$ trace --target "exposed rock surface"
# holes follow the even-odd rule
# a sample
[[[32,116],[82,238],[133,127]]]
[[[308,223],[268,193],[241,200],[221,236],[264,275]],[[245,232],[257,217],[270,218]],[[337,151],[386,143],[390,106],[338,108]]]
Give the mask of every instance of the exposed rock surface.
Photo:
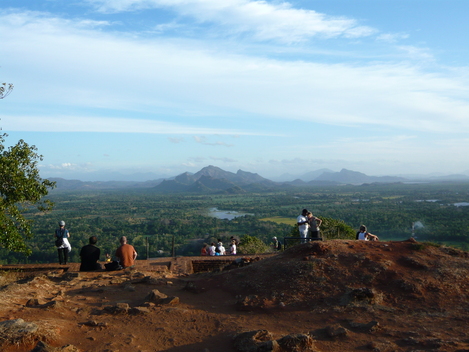
[[[0,351],[7,352],[141,351],[204,352],[273,351],[280,352],[309,351],[327,352],[348,351],[402,352],[417,351],[461,352],[469,350],[469,298],[469,254],[456,249],[415,242],[371,242],[334,240],[299,245],[277,255],[240,267],[218,272],[179,276],[167,272],[161,273],[126,271],[80,273],[56,271],[31,277],[18,274],[18,279],[0,285]]]

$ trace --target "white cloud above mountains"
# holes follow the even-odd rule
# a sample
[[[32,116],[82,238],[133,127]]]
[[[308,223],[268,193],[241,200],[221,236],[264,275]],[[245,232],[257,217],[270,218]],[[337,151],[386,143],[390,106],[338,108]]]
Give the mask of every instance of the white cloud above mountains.
[[[209,159],[264,174],[252,165],[268,165],[267,160],[293,160],[302,153],[320,154],[320,158],[306,157],[307,164],[318,166],[313,160],[322,160],[321,167],[329,167],[327,160],[351,169],[344,162],[375,166],[387,163],[393,171],[397,164],[413,165],[417,159],[431,166],[435,157],[425,155],[430,150],[442,164],[438,167],[452,168],[457,150],[469,152],[465,137],[469,131],[469,67],[441,61],[442,48],[432,47],[429,41],[413,39],[417,29],[389,20],[387,26],[381,26],[391,2],[382,5],[383,17],[370,20],[363,15],[373,16],[366,8],[359,14],[341,8],[325,11],[329,3],[298,1],[292,2],[233,0],[92,0],[68,2],[46,2],[41,6],[21,0],[22,7],[10,8],[0,7],[0,30],[2,34],[0,72],[2,81],[15,83],[15,91],[2,101],[1,126],[5,132],[28,132],[44,149],[43,153],[56,159],[46,165],[106,165],[110,168],[121,161],[134,167],[158,162],[167,171],[172,164],[200,166]],[[82,142],[57,153],[55,146],[40,138],[43,134],[64,132]],[[122,143],[120,134],[125,134],[132,143]],[[105,148],[100,146],[101,139],[106,139]],[[171,152],[159,153],[163,146]],[[346,9],[347,1],[338,0]],[[299,161],[294,167],[305,167]]]
[[[302,121],[346,126],[367,124],[383,127],[438,132],[469,132],[469,102],[464,97],[469,85],[467,72],[461,75],[463,70],[427,73],[420,66],[405,62],[370,62],[366,64],[347,63],[333,64],[299,60],[281,60],[214,50],[199,42],[188,40],[181,46],[163,38],[145,39],[123,37],[114,33],[104,33],[89,27],[83,30],[83,21],[62,20],[36,13],[8,14],[0,16],[2,33],[7,35],[1,46],[10,55],[2,60],[12,70],[21,71],[28,82],[16,79],[15,84],[26,101],[38,101],[42,104],[66,104],[80,108],[109,109],[153,115],[158,119],[167,114],[183,117],[176,125],[163,121],[148,122],[135,116],[137,123],[131,124],[117,117],[112,129],[108,127],[107,118],[101,119],[94,116],[80,117],[80,113],[72,113],[76,118],[64,119],[63,112],[43,120],[41,130],[54,125],[68,129],[110,131],[119,126],[146,133],[158,130],[173,134],[178,130],[183,133],[248,134],[279,135],[275,130],[256,132],[245,124],[243,128],[212,128],[216,116],[235,117],[238,121],[249,120],[254,116],[282,121]],[[207,121],[207,128],[200,125],[202,115]],[[77,121],[89,118],[86,124],[65,121]],[[181,129],[182,120],[187,120],[187,127]],[[36,123],[32,123],[25,126],[41,128]],[[28,48],[28,55],[24,55],[24,48]],[[196,118],[198,127],[192,126]]]

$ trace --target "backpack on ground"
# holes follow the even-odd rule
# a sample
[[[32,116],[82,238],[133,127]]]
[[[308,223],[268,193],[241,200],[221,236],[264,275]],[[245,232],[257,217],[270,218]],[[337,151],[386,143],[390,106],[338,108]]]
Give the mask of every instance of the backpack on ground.
[[[109,271],[114,271],[123,269],[119,262],[115,261],[111,262],[104,265],[106,270]]]

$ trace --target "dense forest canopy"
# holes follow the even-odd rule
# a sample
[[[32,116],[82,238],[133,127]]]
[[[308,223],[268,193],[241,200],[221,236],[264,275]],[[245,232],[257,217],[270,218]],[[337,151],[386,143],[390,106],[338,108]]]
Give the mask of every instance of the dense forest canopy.
[[[0,259],[3,263],[26,262],[56,262],[56,250],[53,244],[53,234],[59,220],[65,220],[71,233],[72,261],[79,261],[79,251],[91,235],[96,235],[101,252],[113,254],[118,244],[118,238],[123,235],[128,236],[129,242],[135,246],[141,258],[172,255],[173,237],[175,246],[175,255],[198,255],[202,243],[211,242],[218,238],[226,242],[232,236],[241,237],[245,235],[254,236],[269,245],[273,236],[282,238],[291,234],[295,220],[303,208],[307,208],[317,216],[327,220],[326,224],[332,221],[340,222],[346,227],[356,229],[362,224],[367,225],[369,231],[379,236],[381,240],[403,240],[412,236],[412,223],[416,240],[438,242],[459,246],[464,249],[468,248],[469,208],[464,203],[469,201],[469,183],[434,183],[399,184],[373,184],[358,186],[338,186],[310,188],[293,188],[289,191],[235,195],[164,195],[152,193],[151,189],[141,190],[123,190],[68,192],[54,190],[47,198],[55,203],[55,209],[49,213],[43,213],[35,208],[27,209],[26,217],[32,220],[34,237],[27,242],[33,253],[29,257],[4,250],[0,250]],[[238,217],[232,220],[219,219],[209,215],[209,209],[214,207],[223,210],[236,211],[252,214]],[[335,234],[327,233],[328,238]],[[342,226],[335,222],[334,226]]]

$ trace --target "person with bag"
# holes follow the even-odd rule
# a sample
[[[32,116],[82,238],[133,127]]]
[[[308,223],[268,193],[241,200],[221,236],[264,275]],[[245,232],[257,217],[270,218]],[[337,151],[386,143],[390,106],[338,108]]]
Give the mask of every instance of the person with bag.
[[[55,244],[57,248],[58,252],[58,258],[60,264],[67,264],[68,259],[68,255],[71,250],[71,246],[68,239],[70,236],[69,230],[65,229],[65,222],[60,220],[59,224],[59,228],[55,230],[54,236],[55,240]]]

